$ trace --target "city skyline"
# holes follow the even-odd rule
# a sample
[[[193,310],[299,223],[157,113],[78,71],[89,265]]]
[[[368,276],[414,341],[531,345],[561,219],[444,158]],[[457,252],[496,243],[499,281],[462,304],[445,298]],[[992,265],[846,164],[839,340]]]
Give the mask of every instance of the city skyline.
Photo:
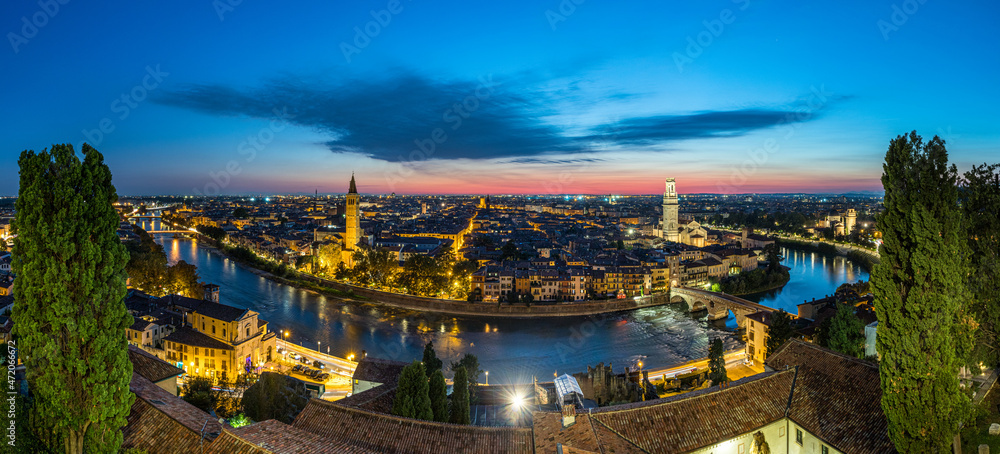
[[[885,2],[851,6],[762,4],[740,0],[698,5],[659,5],[636,7],[566,0],[541,3],[519,2],[487,7],[450,3],[372,2],[355,5],[314,5],[294,12],[245,3],[213,2],[190,10],[112,2],[84,10],[69,3],[48,11],[33,2],[3,5],[9,46],[0,57],[11,70],[3,75],[11,108],[0,114],[8,131],[0,194],[15,195],[18,151],[88,141],[104,154],[121,195],[343,194],[344,175],[355,170],[361,194],[658,194],[665,176],[678,178],[678,193],[822,193],[881,192],[881,164],[889,139],[915,129],[926,138],[942,135],[960,171],[993,158],[1000,136],[991,123],[1000,65],[982,43],[997,42],[1000,33],[988,24],[998,7],[986,2],[951,3]],[[985,14],[968,14],[971,5]]]

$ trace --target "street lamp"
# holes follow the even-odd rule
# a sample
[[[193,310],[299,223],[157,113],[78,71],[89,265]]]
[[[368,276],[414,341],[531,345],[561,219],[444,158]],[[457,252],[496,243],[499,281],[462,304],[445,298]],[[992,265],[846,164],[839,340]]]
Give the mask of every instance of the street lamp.
[[[485,371],[485,376],[486,378],[485,383],[488,387],[488,380],[489,372],[487,371]]]

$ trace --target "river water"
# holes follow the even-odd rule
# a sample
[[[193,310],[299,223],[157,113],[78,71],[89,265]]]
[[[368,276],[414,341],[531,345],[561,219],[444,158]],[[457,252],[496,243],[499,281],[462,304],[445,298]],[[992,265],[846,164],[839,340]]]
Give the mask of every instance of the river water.
[[[370,355],[403,361],[420,360],[425,343],[433,340],[438,356],[447,364],[467,353],[475,354],[492,383],[526,383],[534,376],[546,382],[552,374],[585,371],[587,366],[611,362],[617,371],[642,361],[645,368],[657,368],[706,356],[709,340],[722,337],[728,349],[742,346],[739,338],[733,334],[735,319],[707,322],[705,315],[694,317],[673,305],[595,316],[524,319],[495,319],[422,313],[367,304],[348,303],[271,281],[199,244],[198,240],[174,238],[170,235],[156,235],[171,263],[181,260],[197,265],[201,280],[220,285],[220,302],[258,311],[273,331],[290,330],[289,341],[343,357],[365,351]],[[786,250],[787,264],[792,268],[792,280],[784,289],[757,297],[762,303],[792,311],[802,300],[831,293],[841,283],[868,276],[846,259]]]

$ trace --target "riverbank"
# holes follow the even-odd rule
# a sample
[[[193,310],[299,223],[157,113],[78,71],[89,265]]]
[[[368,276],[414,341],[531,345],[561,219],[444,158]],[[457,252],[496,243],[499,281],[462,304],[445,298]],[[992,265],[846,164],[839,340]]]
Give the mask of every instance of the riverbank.
[[[876,251],[869,250],[858,246],[846,244],[840,245],[817,241],[797,240],[779,237],[775,240],[777,245],[813,252],[823,253],[832,256],[844,256],[856,263],[865,271],[870,273],[875,266],[880,262],[880,257]]]
[[[211,252],[234,261],[258,276],[293,287],[312,291],[325,296],[359,304],[382,305],[400,309],[453,315],[521,318],[585,316],[627,311],[668,304],[670,299],[666,293],[637,298],[561,303],[535,302],[529,306],[521,303],[510,304],[486,303],[472,303],[465,301],[421,297],[380,291],[324,279],[288,269],[286,276],[280,276],[257,267],[228,253],[224,249],[211,245],[208,238],[200,236],[199,246]]]

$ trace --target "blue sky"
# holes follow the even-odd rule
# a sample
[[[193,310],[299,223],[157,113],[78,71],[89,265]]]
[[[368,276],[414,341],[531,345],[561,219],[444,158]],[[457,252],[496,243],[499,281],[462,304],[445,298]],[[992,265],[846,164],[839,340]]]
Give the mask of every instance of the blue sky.
[[[474,2],[375,1],[278,3],[220,1],[60,3],[6,1],[0,8],[7,44],[0,52],[4,93],[4,151],[0,152],[0,194],[16,195],[18,152],[64,143],[92,142],[105,156],[121,194],[147,194],[343,192],[351,171],[357,172],[360,191],[375,193],[656,193],[667,176],[677,177],[680,192],[836,192],[880,189],[881,161],[890,138],[914,129],[924,136],[942,135],[959,168],[1000,158],[997,106],[1000,75],[1000,5],[984,1],[765,2],[757,0],[685,2],[528,1]]]

